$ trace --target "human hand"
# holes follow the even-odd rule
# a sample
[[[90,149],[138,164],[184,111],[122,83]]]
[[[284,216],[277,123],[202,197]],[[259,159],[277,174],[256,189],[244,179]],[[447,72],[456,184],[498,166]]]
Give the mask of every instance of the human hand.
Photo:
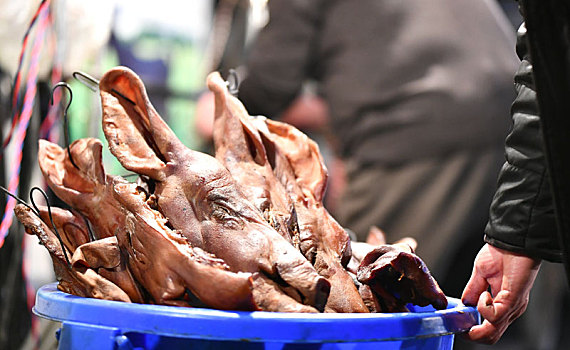
[[[479,312],[484,320],[481,325],[474,326],[463,337],[473,341],[490,344],[496,343],[511,323],[523,314],[528,304],[530,291],[540,267],[540,261],[526,256],[500,249],[487,244],[481,248],[474,262],[474,266],[472,275],[466,286],[462,296],[462,302],[467,305],[476,305]],[[491,287],[491,294],[486,290]]]
[[[327,126],[329,122],[328,106],[324,99],[313,94],[305,93],[297,97],[283,112],[279,117],[280,120],[303,130],[318,130]]]
[[[202,138],[207,141],[211,141],[213,136],[214,110],[215,105],[214,98],[214,94],[210,91],[206,91],[200,95],[196,104],[195,115],[195,128],[198,134]]]
[[[329,119],[327,103],[321,98],[311,94],[305,94],[296,98],[291,104],[279,117],[280,120],[303,130],[316,130],[324,128],[328,123]],[[214,94],[210,91],[206,91],[200,95],[196,103],[195,116],[195,127],[197,132],[203,139],[208,141],[212,139],[213,135],[214,111],[215,104],[214,99]],[[266,116],[271,118],[272,116]]]
[[[386,239],[386,235],[382,229],[374,225],[370,227],[366,240],[366,244],[367,243],[371,245],[376,246],[387,244]],[[418,243],[416,239],[407,236],[400,239],[392,243],[394,245],[398,245],[409,251],[413,253],[417,250]]]

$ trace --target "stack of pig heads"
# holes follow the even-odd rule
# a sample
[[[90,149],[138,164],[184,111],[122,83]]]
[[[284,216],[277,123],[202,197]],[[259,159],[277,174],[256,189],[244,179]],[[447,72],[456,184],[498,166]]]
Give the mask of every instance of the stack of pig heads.
[[[407,302],[431,303],[435,308],[446,308],[445,296],[424,265],[418,264],[421,260],[411,251],[403,260],[402,255],[388,254],[383,256],[383,262],[397,263],[401,271],[404,266],[410,282],[399,288],[389,288],[386,292],[375,286],[394,283],[393,278],[403,278],[392,273],[389,278],[382,274],[359,278],[356,270],[351,272],[347,265],[351,259],[351,242],[348,234],[326,209],[323,202],[328,176],[327,170],[317,144],[294,126],[259,116],[250,116],[241,102],[228,92],[227,85],[218,73],[214,72],[207,77],[208,88],[215,94],[214,143],[216,156],[229,170],[241,187],[248,198],[281,233],[311,262],[317,272],[332,284],[325,312],[347,313],[384,311],[389,312],[402,311]],[[362,261],[360,268],[367,271],[373,270],[371,266],[380,255],[371,255]],[[374,307],[385,300],[386,307]],[[376,287],[371,291],[369,284]]]
[[[322,202],[327,176],[327,172],[316,144],[298,130],[287,124],[279,123],[282,128],[277,130],[268,130],[275,124],[261,125],[256,119],[251,118],[240,101],[229,93],[224,81],[218,73],[211,73],[208,78],[208,86],[215,96],[214,143],[216,156],[232,173],[251,202],[256,204],[258,210],[265,213],[266,220],[276,226],[315,268],[317,272],[331,283],[331,289],[326,308],[327,312],[368,312],[358,292],[352,279],[341,264],[347,263],[350,256],[350,247],[348,235],[325,210]]]
[[[305,257],[267,222],[260,211],[249,201],[228,169],[215,158],[207,154],[189,149],[181,142],[151,105],[142,82],[138,76],[127,68],[120,67],[111,70],[104,75],[100,83],[101,98],[103,110],[103,130],[111,152],[125,168],[150,179],[153,190],[149,206],[164,218],[163,226],[173,231],[191,248],[197,248],[223,261],[229,272],[250,275],[251,292],[254,303],[259,309],[270,311],[315,312],[323,310],[329,295],[330,283],[317,273]],[[127,243],[132,241],[132,246],[123,248],[129,253],[129,264],[139,264],[135,256],[140,249],[151,249],[144,246],[135,246],[133,237],[142,234],[135,221],[142,220],[132,205],[125,205],[134,187],[114,186],[115,196],[125,207],[131,224],[127,224]]]
[[[167,221],[146,203],[150,196],[143,186],[132,184],[120,177],[105,174],[102,163],[102,146],[100,141],[95,139],[81,139],[72,143],[67,150],[45,140],[40,141],[38,158],[43,175],[52,191],[73,210],[73,216],[64,219],[59,208],[52,208],[55,226],[60,226],[55,232],[45,214],[36,219],[32,210],[24,206],[17,207],[16,214],[28,233],[37,235],[51,255],[60,290],[81,296],[133,302],[186,306],[202,306],[220,309],[243,310],[257,310],[261,308],[253,301],[253,275],[249,273],[234,273],[222,262],[197,248],[193,249],[185,239],[180,242],[180,235],[163,224]],[[218,284],[217,293],[213,293],[206,281]],[[58,244],[57,232],[65,245]],[[139,243],[143,241],[148,242],[142,250]],[[154,219],[151,224],[147,224],[150,216]]]
[[[406,302],[430,303],[437,308],[444,308],[446,299],[427,269],[413,252],[397,255],[390,245],[372,247],[354,263],[349,236],[324,207],[323,200],[328,174],[317,145],[299,130],[287,124],[249,115],[239,100],[228,92],[226,83],[217,72],[208,75],[207,84],[215,96],[214,141],[216,157],[187,148],[152,106],[141,79],[127,67],[117,67],[108,71],[99,82],[103,131],[111,152],[125,169],[139,176],[136,182],[106,173],[102,165],[102,142],[93,138],[75,140],[67,149],[45,140],[40,140],[38,157],[41,171],[49,187],[68,207],[64,209],[51,207],[51,218],[46,208],[37,211],[20,203],[15,210],[16,215],[29,234],[36,234],[51,255],[61,291],[81,296],[131,302],[233,310],[293,312],[354,312],[399,311]],[[397,305],[391,308],[377,306]]]

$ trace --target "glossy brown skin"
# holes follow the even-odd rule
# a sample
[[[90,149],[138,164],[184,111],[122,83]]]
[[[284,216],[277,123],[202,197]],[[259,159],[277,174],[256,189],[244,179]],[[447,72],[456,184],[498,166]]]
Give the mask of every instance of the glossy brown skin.
[[[264,274],[256,274],[254,277],[254,286],[253,293],[255,302],[263,311],[286,312],[311,313],[316,313],[319,311],[311,306],[305,305],[301,303],[301,299],[295,290],[284,290],[283,286],[279,285]],[[285,289],[291,289],[290,287]]]
[[[72,266],[80,270],[83,267],[92,269],[104,278],[110,281],[119,287],[128,295],[132,302],[141,303],[145,302],[142,292],[138,287],[131,274],[126,267],[125,261],[122,257],[115,237],[109,237],[90,242],[89,232],[85,219],[67,210],[55,207],[51,207],[49,212],[47,207],[39,206],[40,216],[43,221],[47,223],[49,228],[53,230],[50,218],[50,211],[55,227],[60,234],[63,242],[66,247],[73,256],[69,256]]]
[[[27,207],[19,203],[15,208],[14,212],[19,221],[23,224],[27,233],[37,236],[42,244],[48,251],[52,260],[55,273],[59,282],[58,289],[68,293],[84,297],[130,302],[130,298],[122,289],[93,270],[80,264],[72,266],[67,264],[61,244],[51,229]],[[71,259],[71,252],[66,247],[67,255]]]
[[[122,258],[117,238],[113,236],[83,244],[76,249],[71,259],[71,263],[74,267],[79,264],[95,269],[103,268],[106,269],[112,269],[121,265]]]
[[[345,269],[351,257],[350,239],[345,231],[328,212],[322,203],[328,175],[321,155],[315,142],[311,140],[299,130],[287,124],[263,118],[250,118],[251,121],[272,146],[272,156],[275,160],[273,169],[280,182],[285,186],[295,205],[300,236],[300,250],[313,264],[318,273],[331,282],[331,291],[326,308],[327,312],[369,312],[362,299],[351,277]]]
[[[82,214],[91,222],[96,239],[114,236],[116,230],[124,225],[124,215],[113,196],[112,183],[116,181],[125,181],[117,177],[106,175],[102,163],[102,142],[93,138],[75,140],[70,147],[71,152],[74,162],[80,169],[75,168],[69,158],[67,151],[59,146],[46,140],[39,140],[38,161],[43,175],[52,191],[63,201]]]
[[[93,241],[82,245],[78,247],[73,256],[71,262],[74,267],[82,265],[95,270],[99,275],[112,282],[123,290],[130,298],[132,302],[139,303],[144,303],[148,302],[146,297],[132,273],[127,266],[127,256],[121,251],[117,241],[117,237],[113,236]]]
[[[322,308],[326,302],[330,286],[327,280],[317,274],[309,262],[265,221],[260,212],[247,199],[227,169],[216,159],[206,154],[188,149],[175,135],[154,109],[148,99],[142,82],[129,68],[119,67],[108,71],[100,80],[100,87],[103,112],[103,129],[111,151],[126,169],[148,176],[156,182],[155,193],[159,211],[169,220],[169,224],[183,235],[193,247],[198,247],[224,260],[233,272],[263,273],[273,279],[282,280],[298,292],[304,304]]]
[[[359,266],[357,275],[358,281],[369,286],[374,293],[380,298],[380,304],[383,304],[382,312],[397,312],[406,310],[405,305],[411,303],[421,306],[433,305],[435,309],[445,309],[447,305],[447,300],[444,294],[422,260],[412,252],[411,248],[407,244],[393,245],[382,245],[375,248],[366,255]]]
[[[75,140],[70,146],[71,155],[77,168],[73,164],[69,158],[67,150],[46,140],[39,140],[38,160],[41,170],[48,185],[57,196],[68,205],[88,219],[93,229],[93,234],[96,240],[114,236],[117,231],[125,225],[125,216],[120,205],[113,195],[113,183],[126,183],[123,178],[106,175],[102,163],[102,146],[101,141],[91,138]],[[134,302],[140,303],[144,302],[144,296],[124,262],[112,268],[98,270],[99,274],[121,287]]]
[[[125,261],[122,257],[117,242],[116,237],[110,237],[90,242],[89,232],[85,219],[65,209],[54,207],[48,208],[43,206],[39,206],[40,217],[47,225],[52,230],[51,220],[59,233],[65,246],[71,255],[69,258],[72,266],[77,269],[87,268],[92,269],[104,278],[115,284],[125,292],[133,302],[141,303],[145,302],[143,296],[132,276],[126,269]]]
[[[79,264],[94,269],[104,268],[112,270],[105,272],[102,270],[97,271],[103,276],[121,287],[121,283],[113,279],[113,270],[117,269],[121,264],[121,257],[116,237],[108,237],[100,240],[90,241],[87,223],[82,217],[62,208],[38,206],[41,220],[48,223],[48,227],[53,230],[51,223],[50,216],[57,231],[60,235],[65,246],[72,255],[69,259],[73,267]]]
[[[228,169],[235,180],[239,183],[243,193],[263,214],[264,218],[285,238],[298,248],[299,240],[294,205],[286,190],[273,173],[261,136],[256,128],[250,123],[248,114],[242,103],[235,97],[231,95],[219,73],[215,72],[209,75],[207,79],[208,88],[213,92],[215,101],[213,137],[216,158]]]
[[[359,293],[368,309],[373,313],[378,313],[383,312],[383,306],[380,302],[379,298],[374,294],[369,285],[364,284],[360,284],[358,288]]]
[[[78,247],[90,241],[87,224],[83,218],[71,211],[56,207],[51,207],[48,211],[48,207],[44,206],[38,206],[41,219],[43,221],[52,229],[50,218],[50,210],[51,212],[51,216],[57,229],[61,234],[62,239],[66,247],[70,252],[74,252]]]
[[[376,248],[381,245],[387,245],[385,240],[370,239],[370,235],[369,235],[366,242],[358,242],[352,241],[351,244],[352,257],[347,267],[348,271],[356,275],[361,262],[365,258],[368,253],[372,251]],[[405,237],[397,241],[392,244],[394,247],[406,252],[415,253],[415,249],[417,248],[417,241],[410,237]],[[375,243],[368,243],[373,242]]]
[[[197,248],[191,247],[187,240],[177,232],[166,227],[167,220],[157,211],[150,208],[146,202],[146,194],[140,192],[135,184],[118,184],[115,188],[116,197],[126,209],[127,220],[125,229],[120,231],[117,236],[121,247],[128,255],[128,265],[138,281],[142,284],[157,304],[184,306],[205,306],[217,309],[230,310],[259,310],[253,299],[253,277],[251,273],[231,272],[223,261]],[[193,304],[186,296],[186,289],[195,297],[203,304]]]

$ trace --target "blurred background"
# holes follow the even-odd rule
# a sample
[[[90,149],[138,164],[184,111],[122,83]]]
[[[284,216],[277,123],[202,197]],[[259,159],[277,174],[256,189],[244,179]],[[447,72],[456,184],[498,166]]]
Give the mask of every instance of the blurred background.
[[[68,91],[59,88],[52,94],[53,87],[60,81],[67,82],[74,95],[67,111],[70,141],[85,137],[96,137],[105,142],[101,129],[100,96],[72,75],[77,71],[97,79],[110,68],[119,65],[128,66],[142,78],[153,105],[187,147],[211,153],[211,140],[202,125],[200,100],[204,96],[206,75],[213,71],[220,71],[225,78],[231,68],[243,75],[244,65],[260,31],[269,21],[268,0],[160,0],[87,1],[73,0],[22,0],[16,1],[0,0],[0,112],[4,145],[0,167],[0,184],[25,201],[29,201],[30,189],[35,186],[45,188],[37,166],[37,138],[45,138],[64,145],[63,114],[70,100]],[[37,243],[36,237],[26,235],[18,222],[10,220],[11,211],[6,211],[8,195],[0,197],[3,221],[0,236],[0,349],[56,348],[55,327],[36,318],[31,312],[36,288],[54,281],[53,269],[47,251]],[[330,182],[325,203],[334,215],[344,183],[343,166],[333,149],[328,128],[307,126],[302,124],[297,125],[319,143],[330,174]],[[508,22],[508,29],[513,35],[521,22],[516,1],[501,0],[496,2]],[[561,335],[551,331],[532,344],[536,347],[513,347],[533,349],[557,349]],[[124,172],[105,147],[103,158],[107,172],[120,175]],[[314,81],[307,80],[302,90],[306,94],[317,94]],[[555,330],[560,321],[556,319],[548,324]],[[466,344],[458,343],[456,348],[473,348]],[[48,192],[49,201],[58,201]],[[504,338],[510,341],[509,331]]]

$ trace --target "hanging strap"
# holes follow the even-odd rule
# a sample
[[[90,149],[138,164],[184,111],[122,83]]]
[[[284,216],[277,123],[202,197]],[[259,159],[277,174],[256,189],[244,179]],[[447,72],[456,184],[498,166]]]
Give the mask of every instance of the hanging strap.
[[[37,21],[38,24],[32,48],[24,98],[21,113],[15,112],[13,119],[13,126],[7,139],[4,146],[13,138],[14,146],[15,150],[14,157],[9,166],[8,177],[9,180],[8,189],[11,193],[17,193],[19,183],[24,140],[26,135],[30,119],[32,115],[35,100],[39,67],[39,59],[49,21],[49,1],[45,0],[40,5],[36,14],[32,20],[30,26],[24,38],[21,58],[22,58],[29,37],[30,29]],[[12,197],[8,198],[2,221],[0,225],[0,249],[3,245],[8,232],[13,220],[13,212],[16,202]],[[16,77],[16,82],[13,94],[17,96],[21,77],[21,60]],[[15,96],[12,103],[17,104],[18,97]]]

